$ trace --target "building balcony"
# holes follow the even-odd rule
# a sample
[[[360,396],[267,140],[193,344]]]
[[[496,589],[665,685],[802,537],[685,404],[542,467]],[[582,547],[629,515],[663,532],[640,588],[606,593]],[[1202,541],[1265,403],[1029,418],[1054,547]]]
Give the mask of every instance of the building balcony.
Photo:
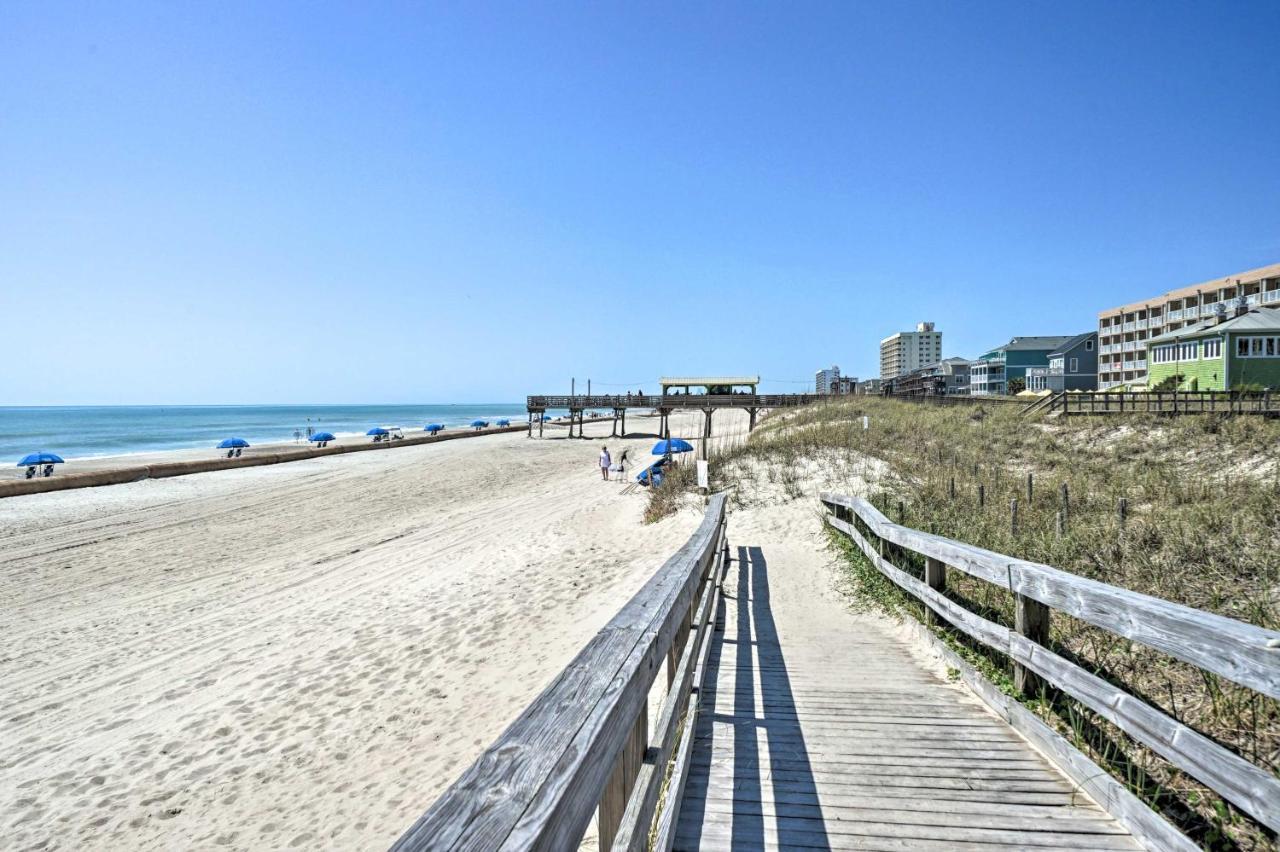
[[[1180,320],[1184,312],[1180,309],[1176,310],[1172,310],[1167,313],[1166,319],[1171,321],[1176,320]]]
[[[1142,359],[1133,361],[1135,369],[1142,370],[1147,370],[1147,361]]]

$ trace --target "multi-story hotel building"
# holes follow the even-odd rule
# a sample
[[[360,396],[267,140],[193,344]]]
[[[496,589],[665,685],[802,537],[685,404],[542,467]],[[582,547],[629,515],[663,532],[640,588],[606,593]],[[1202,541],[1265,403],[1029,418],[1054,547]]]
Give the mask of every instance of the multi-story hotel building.
[[[917,324],[915,332],[899,332],[880,341],[880,378],[882,382],[890,381],[927,365],[933,364],[942,360],[942,332],[935,331],[933,322],[922,322]]]
[[[831,368],[818,370],[815,375],[815,393],[818,395],[830,395],[836,393],[836,387],[841,377],[840,371],[838,366],[834,365]]]
[[[1148,340],[1214,316],[1219,304],[1231,312],[1236,301],[1243,296],[1249,306],[1280,306],[1280,263],[1185,287],[1157,296],[1100,312],[1098,330],[1098,389],[1105,389],[1123,385],[1145,385],[1148,377]]]

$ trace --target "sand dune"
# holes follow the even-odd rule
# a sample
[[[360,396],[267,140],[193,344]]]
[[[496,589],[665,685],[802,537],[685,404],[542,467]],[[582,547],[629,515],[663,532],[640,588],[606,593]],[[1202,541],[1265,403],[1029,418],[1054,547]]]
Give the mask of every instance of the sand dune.
[[[645,498],[600,481],[594,462],[601,442],[502,436],[0,501],[0,634],[0,824],[7,844],[17,848],[384,848],[496,736],[697,525],[692,510],[650,527],[640,523]],[[652,439],[606,442],[642,458]],[[654,429],[653,421],[632,417],[631,429]],[[596,424],[588,434],[608,435],[609,424]],[[694,434],[691,418],[676,431]]]

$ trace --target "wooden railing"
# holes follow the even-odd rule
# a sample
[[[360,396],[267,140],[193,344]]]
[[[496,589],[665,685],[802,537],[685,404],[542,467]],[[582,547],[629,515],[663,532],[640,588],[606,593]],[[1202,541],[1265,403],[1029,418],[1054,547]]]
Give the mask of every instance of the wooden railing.
[[[811,394],[743,394],[734,394],[600,395],[531,395],[527,397],[527,408],[531,411],[544,411],[548,409],[569,409],[573,410],[627,408],[773,408],[799,406],[822,400],[838,398]]]
[[[1043,679],[1222,796],[1272,830],[1280,830],[1280,780],[1142,700],[1048,649],[1050,610],[1057,610],[1274,698],[1280,698],[1280,633],[1075,575],[1041,564],[1025,561],[892,523],[865,499],[825,493],[820,498],[831,511],[826,523],[848,536],[883,575],[925,604],[931,619],[940,618],[973,639],[1008,656],[1013,661],[1016,686],[1030,695],[1037,692]],[[945,596],[949,568],[1008,589],[1015,597],[1015,630],[986,619]],[[922,578],[893,563],[894,554],[909,551],[925,558]]]
[[[1087,391],[1076,393],[1060,393],[1053,396],[1047,408],[1048,412],[1070,415],[1117,414],[1127,413],[1188,414],[1207,413],[1280,415],[1280,394],[1273,399],[1271,392],[1173,391],[1126,392],[1114,391]]]
[[[577,848],[597,809],[601,850],[638,850],[648,848],[650,831],[655,830],[659,848],[670,848],[698,710],[697,684],[702,682],[727,555],[724,495],[714,495],[698,530],[498,739],[395,843],[394,850],[560,850]],[[648,726],[648,696],[665,658],[668,688],[655,726]],[[666,779],[666,803],[659,814],[657,804]]]
[[[896,393],[887,395],[891,399],[943,406],[968,406],[990,404],[1010,404],[1025,405],[1024,400],[1015,397],[991,395],[941,394]]]

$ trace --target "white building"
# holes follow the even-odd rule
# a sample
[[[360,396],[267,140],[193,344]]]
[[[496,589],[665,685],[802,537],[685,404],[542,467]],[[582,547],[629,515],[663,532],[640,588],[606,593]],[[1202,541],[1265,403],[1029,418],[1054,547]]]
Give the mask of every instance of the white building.
[[[928,365],[942,361],[942,333],[935,330],[933,322],[920,322],[914,332],[898,332],[880,341],[880,378],[882,382],[892,380]]]
[[[818,370],[815,375],[815,393],[819,395],[827,395],[835,393],[840,379],[840,371],[838,366],[834,365],[828,369]]]

